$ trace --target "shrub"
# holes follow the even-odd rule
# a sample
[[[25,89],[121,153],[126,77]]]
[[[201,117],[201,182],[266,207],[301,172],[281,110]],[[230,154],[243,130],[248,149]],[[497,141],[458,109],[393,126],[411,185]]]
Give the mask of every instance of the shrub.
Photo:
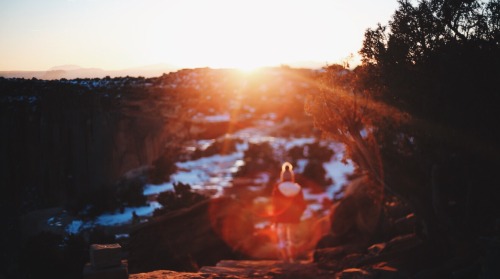
[[[202,201],[208,199],[208,197],[204,195],[198,193],[192,192],[190,184],[178,183],[174,183],[174,191],[169,191],[163,192],[158,196],[157,200],[162,206],[162,208],[156,209],[153,214],[154,217],[159,216],[167,213],[173,211],[180,209],[189,207]]]
[[[254,144],[250,143],[248,149],[244,153],[244,165],[239,168],[235,175],[237,177],[246,176],[255,173],[264,171],[277,170],[280,168],[280,164],[275,158],[273,147],[271,146],[269,142],[263,142]]]

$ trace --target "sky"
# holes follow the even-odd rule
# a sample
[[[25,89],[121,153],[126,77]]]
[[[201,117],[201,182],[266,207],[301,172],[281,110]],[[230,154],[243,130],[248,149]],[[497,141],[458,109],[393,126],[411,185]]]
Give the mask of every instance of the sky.
[[[321,65],[341,63],[353,54],[352,65],[359,61],[357,53],[361,47],[365,29],[375,27],[377,23],[387,24],[397,7],[397,0],[173,0],[0,0],[0,71],[40,71],[63,65],[76,65],[88,68],[100,68],[108,70],[117,70],[159,64],[167,64],[180,68],[210,67],[215,68],[248,68],[285,65],[296,66]]]

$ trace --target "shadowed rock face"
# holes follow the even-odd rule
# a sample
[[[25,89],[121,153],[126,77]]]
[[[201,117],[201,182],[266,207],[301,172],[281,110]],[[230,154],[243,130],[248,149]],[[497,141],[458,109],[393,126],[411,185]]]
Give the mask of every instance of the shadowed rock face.
[[[33,199],[42,204],[31,206],[35,208],[63,204],[72,198],[91,193],[96,190],[110,185],[131,169],[150,164],[161,154],[167,140],[167,118],[165,112],[173,111],[166,98],[157,97],[162,93],[142,88],[90,88],[70,83],[29,80],[0,80],[0,90],[7,93],[0,98],[0,128],[2,132],[0,139],[0,150],[3,155],[0,159],[0,178],[14,190],[14,195],[2,195],[10,200],[30,200],[29,194],[36,195]]]
[[[129,269],[131,273],[136,273],[164,269],[182,271],[197,271],[201,266],[212,265],[223,259],[233,259],[239,257],[236,246],[253,235],[253,224],[244,212],[240,202],[227,198],[219,198],[204,201],[194,206],[169,213],[156,218],[149,222],[139,225],[132,231],[129,246]],[[230,234],[232,239],[224,238]]]

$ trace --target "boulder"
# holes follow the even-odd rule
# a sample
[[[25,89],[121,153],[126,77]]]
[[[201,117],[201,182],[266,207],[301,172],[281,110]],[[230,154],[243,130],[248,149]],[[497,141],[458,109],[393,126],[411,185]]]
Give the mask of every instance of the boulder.
[[[93,268],[100,268],[117,267],[121,265],[122,250],[120,244],[92,244],[89,251],[90,255],[90,262]]]
[[[118,266],[114,266],[109,268],[95,268],[89,263],[86,264],[83,271],[83,278],[86,279],[128,279],[128,270],[126,261],[123,261],[118,264]]]

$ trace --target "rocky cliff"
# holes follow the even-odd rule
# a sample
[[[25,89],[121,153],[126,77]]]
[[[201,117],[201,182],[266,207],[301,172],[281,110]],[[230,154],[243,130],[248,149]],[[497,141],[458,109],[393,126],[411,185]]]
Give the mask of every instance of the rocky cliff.
[[[165,144],[169,141],[167,131],[176,127],[169,127],[169,115],[175,111],[174,102],[170,102],[169,95],[156,90],[149,90],[143,86],[105,87],[84,86],[83,82],[0,79],[0,86],[0,128],[2,132],[0,139],[1,156],[0,161],[0,176],[10,195],[2,194],[6,201],[19,205],[21,200],[25,201],[23,210],[65,203],[83,195],[88,195],[111,185],[126,172],[137,167],[150,164],[162,154]]]

